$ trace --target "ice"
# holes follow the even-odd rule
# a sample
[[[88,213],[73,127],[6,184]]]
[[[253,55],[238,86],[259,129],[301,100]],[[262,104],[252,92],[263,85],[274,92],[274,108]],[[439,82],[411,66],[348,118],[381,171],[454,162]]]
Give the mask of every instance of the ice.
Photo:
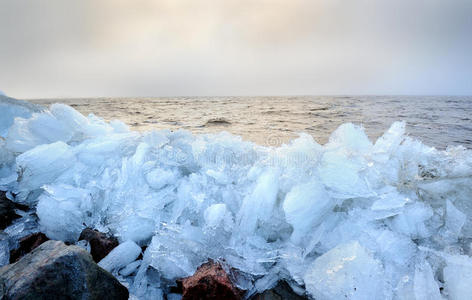
[[[388,192],[379,195],[378,199],[372,204],[371,209],[375,211],[397,211],[403,207],[411,200],[408,196],[400,194],[396,189],[390,188]]]
[[[124,267],[133,262],[134,262],[141,252],[141,248],[137,244],[132,241],[128,240],[120,244],[115,248],[105,257],[98,263],[99,266],[106,270],[110,272],[117,270]]]
[[[15,118],[30,118],[33,113],[42,111],[43,109],[41,106],[32,104],[28,102],[14,99],[6,96],[0,92],[0,137],[6,138],[9,129],[14,122]]]
[[[268,222],[270,219],[275,206],[278,189],[278,174],[273,170],[269,170],[260,175],[254,188],[253,191],[244,198],[239,212],[238,221],[241,230],[245,235],[256,230],[259,222]]]
[[[469,256],[457,255],[452,256],[447,256],[446,261],[447,264],[443,271],[445,286],[449,299],[454,300],[464,300],[470,298],[470,287],[472,283],[472,260]]]
[[[35,233],[39,231],[39,225],[37,221],[37,216],[28,214],[21,218],[16,220],[8,227],[4,231],[8,236],[10,240],[10,250],[18,248],[19,244],[18,241],[22,238],[28,235]]]
[[[323,185],[316,181],[293,187],[286,196],[283,205],[284,212],[288,223],[292,225],[294,229],[290,239],[296,244],[302,243],[306,238],[307,234],[319,225],[325,214],[330,213],[336,204],[335,200],[331,199],[328,195]]]
[[[466,215],[456,208],[451,202],[452,201],[446,200],[446,211],[445,230],[445,234],[447,234],[449,238],[455,240],[459,237],[461,230],[464,225],[466,221]]]
[[[142,260],[138,260],[133,262],[132,262],[119,271],[119,274],[123,276],[128,276],[136,272],[142,262]]]
[[[379,230],[374,232],[375,242],[377,246],[375,249],[376,251],[376,255],[389,265],[395,265],[398,276],[405,275],[401,273],[408,273],[409,268],[412,267],[414,257],[417,253],[416,245],[407,236],[388,230]]]
[[[119,224],[120,233],[119,237],[122,241],[131,240],[138,244],[142,244],[152,237],[155,229],[155,223],[153,220],[136,216],[129,216]]]
[[[60,141],[70,144],[81,142],[85,139],[97,137],[113,133],[119,133],[128,131],[127,127],[120,122],[116,121],[109,124],[91,114],[88,119],[69,106],[62,104],[53,104],[48,111],[40,113],[33,113],[31,117],[27,119],[17,118],[13,124],[9,129],[9,133],[6,140],[6,148],[13,152],[23,152],[42,144],[46,144]]]
[[[237,272],[237,284],[254,294],[272,288],[277,281],[286,281],[294,290],[301,291],[306,287],[308,296],[323,299],[349,298],[354,299],[424,299],[442,297],[460,299],[469,282],[472,229],[472,151],[459,146],[439,151],[407,136],[404,122],[395,122],[377,142],[370,141],[361,126],[346,123],[333,132],[327,144],[321,146],[307,133],[281,147],[262,147],[227,133],[195,135],[185,131],[160,130],[141,133],[132,131],[119,121],[106,122],[95,115],[84,116],[66,105],[54,104],[48,110],[34,109],[23,114],[9,102],[0,108],[13,114],[3,123],[8,134],[0,140],[0,188],[16,195],[14,201],[29,205],[34,214],[18,220],[4,230],[12,248],[21,237],[40,229],[50,238],[76,243],[81,230],[87,226],[116,236],[121,244],[99,263],[128,282],[132,296],[141,299],[152,297],[163,298],[179,278],[188,276],[209,259],[220,261]],[[146,247],[142,261],[136,261],[142,247]]]
[[[177,179],[178,175],[176,171],[172,170],[155,169],[150,171],[150,172],[146,174],[146,180],[149,186],[154,189],[158,190],[167,185],[173,182]]]
[[[414,291],[415,299],[420,300],[440,300],[442,299],[438,285],[434,278],[434,275],[430,265],[426,262],[422,262],[421,264],[416,266],[415,270],[414,285]]]
[[[216,228],[221,226],[228,231],[232,230],[233,224],[233,219],[231,214],[229,210],[227,209],[226,204],[218,203],[219,204],[214,204],[207,208],[204,212],[204,217],[206,225],[212,228]]]
[[[58,185],[44,186],[44,191],[39,198],[37,209],[37,214],[40,220],[40,225],[41,229],[50,239],[59,240],[70,242],[76,242],[87,221],[87,215],[91,215],[92,205],[90,193],[86,190],[63,184]]]
[[[375,259],[356,241],[350,243],[337,246],[316,259],[313,264],[309,266],[304,279],[307,291],[315,298],[320,300],[327,299],[387,299],[391,296],[391,292],[387,288],[387,284],[384,279],[384,271],[381,263]]]
[[[9,150],[7,146],[8,134],[14,122],[18,121],[24,118],[30,118],[33,113],[40,112],[44,110],[41,106],[32,104],[25,101],[18,100],[1,95],[0,96],[0,190],[7,190],[9,186],[14,185],[17,179],[17,176],[14,171],[15,169],[14,163],[16,154]]]
[[[182,295],[178,294],[168,294],[167,296],[167,300],[180,300],[182,297]]]
[[[417,202],[405,207],[405,208],[402,214],[400,214],[394,217],[391,225],[394,230],[398,232],[409,236],[413,239],[430,237],[432,233],[428,227],[425,222],[430,219],[433,215],[433,211],[430,206],[421,202]]]
[[[404,139],[405,130],[406,122],[395,122],[386,132],[386,133],[379,138],[375,143],[373,147],[373,153],[377,155],[377,159],[383,158],[381,159],[387,158],[396,151],[400,144]]]
[[[171,228],[161,231],[161,235],[155,235],[147,249],[144,256],[144,261],[140,268],[144,270],[150,268],[162,272],[163,279],[168,280],[172,282],[180,278],[189,276],[193,274],[199,265],[206,261],[205,254],[207,250],[202,242],[203,232],[187,224],[181,231],[175,231],[175,228]],[[168,255],[171,251],[172,255]]]
[[[42,185],[54,182],[56,178],[73,166],[75,161],[75,156],[70,146],[62,142],[55,142],[57,143],[46,144],[38,146],[28,151],[23,153],[17,157],[16,162],[18,170],[18,185],[20,194],[19,199],[31,204],[35,199],[27,201],[27,197],[30,192],[40,188]]]
[[[326,146],[328,148],[341,148],[349,152],[366,152],[370,151],[373,145],[365,133],[362,127],[355,125],[351,123],[347,123],[340,126],[332,133]]]
[[[85,250],[90,253],[91,251],[91,247],[90,243],[86,240],[79,240],[75,245],[80,247],[84,249]]]

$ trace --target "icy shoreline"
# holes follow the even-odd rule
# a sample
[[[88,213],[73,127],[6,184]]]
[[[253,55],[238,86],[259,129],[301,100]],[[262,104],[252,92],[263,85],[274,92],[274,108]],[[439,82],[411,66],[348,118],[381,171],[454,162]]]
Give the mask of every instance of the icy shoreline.
[[[303,134],[289,144],[276,148],[259,146],[227,133],[196,135],[183,131],[172,132],[164,130],[141,133],[131,131],[120,121],[105,122],[93,115],[85,117],[69,106],[54,103],[48,110],[24,112],[10,103],[1,107],[3,137],[0,141],[0,189],[16,195],[14,202],[30,205],[38,215],[40,228],[49,238],[75,243],[85,226],[114,234],[120,240],[123,260],[104,263],[122,282],[127,282],[131,294],[141,299],[161,297],[177,279],[193,274],[197,267],[209,259],[221,260],[238,271],[237,284],[248,296],[274,287],[279,280],[287,281],[295,290],[317,299],[439,299],[466,299],[472,280],[471,240],[472,236],[472,151],[461,147],[438,151],[406,136],[404,123],[397,122],[375,143],[370,142],[361,127],[346,123],[334,131],[327,145],[319,145],[311,136]],[[135,262],[137,246],[147,246],[142,262]],[[122,267],[129,269],[131,264],[137,270],[123,276]]]

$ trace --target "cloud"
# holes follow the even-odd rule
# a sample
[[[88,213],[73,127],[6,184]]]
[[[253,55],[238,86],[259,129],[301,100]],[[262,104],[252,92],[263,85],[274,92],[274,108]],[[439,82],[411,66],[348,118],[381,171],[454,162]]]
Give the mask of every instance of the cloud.
[[[453,0],[344,1],[340,0],[228,0],[224,1],[200,0],[137,0],[133,1],[115,0],[92,1],[52,0],[37,2],[21,0],[0,1],[0,83],[11,96],[24,97],[103,96],[227,95],[296,94],[416,94],[472,94],[472,44],[469,31],[472,26],[472,5],[471,1]]]

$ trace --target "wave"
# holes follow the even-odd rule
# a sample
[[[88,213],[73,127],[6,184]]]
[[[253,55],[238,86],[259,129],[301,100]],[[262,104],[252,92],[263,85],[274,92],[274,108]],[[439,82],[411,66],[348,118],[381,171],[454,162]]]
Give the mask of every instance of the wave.
[[[197,135],[181,130],[173,132],[165,130],[140,133],[131,130],[121,121],[106,122],[92,114],[86,117],[64,104],[52,104],[48,110],[18,116],[8,128],[4,141],[0,139],[0,188],[16,195],[15,201],[36,208],[41,230],[50,238],[75,243],[84,226],[112,233],[123,243],[129,241],[147,247],[136,275],[121,276],[117,270],[114,275],[129,283],[131,293],[140,299],[167,292],[175,280],[193,274],[197,267],[209,259],[219,260],[237,270],[236,280],[239,287],[247,291],[247,297],[275,286],[279,280],[287,281],[295,290],[317,299],[407,299],[411,295],[433,299],[448,295],[452,298],[467,295],[472,279],[471,239],[472,235],[472,151],[460,146],[439,151],[407,136],[404,122],[396,122],[375,142],[370,141],[360,125],[344,124],[334,131],[326,144],[320,145],[310,135],[302,134],[296,139],[279,147],[263,147],[227,133]]]

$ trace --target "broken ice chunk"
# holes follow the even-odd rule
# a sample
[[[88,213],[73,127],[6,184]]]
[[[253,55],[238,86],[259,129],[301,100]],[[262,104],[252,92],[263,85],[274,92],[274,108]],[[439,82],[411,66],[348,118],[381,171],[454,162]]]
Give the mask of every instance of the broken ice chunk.
[[[60,240],[68,242],[75,242],[77,241],[84,226],[85,218],[84,213],[91,211],[91,198],[90,193],[86,190],[63,184],[58,185],[44,186],[44,193],[38,198],[37,213],[42,231],[51,239]]]
[[[123,243],[122,243],[115,248],[104,258],[98,263],[99,266],[106,270],[110,272],[122,268],[136,260],[141,252],[141,248],[134,242],[129,240]]]
[[[335,205],[335,201],[330,198],[321,183],[314,181],[305,184],[294,186],[286,196],[283,205],[283,207],[288,223],[293,226],[294,230],[291,236],[292,241],[296,244],[298,244],[304,240],[309,232],[311,232],[321,221],[324,215],[328,213]]]
[[[224,229],[229,230],[233,223],[231,212],[227,209],[226,204],[220,203],[218,204],[214,204],[209,207],[205,210],[204,215],[205,222],[208,227],[215,228],[222,225]]]
[[[335,149],[335,151],[328,151],[324,153],[318,171],[319,176],[322,182],[326,187],[330,195],[335,198],[344,199],[359,197],[367,197],[375,195],[366,183],[366,182],[360,173],[365,167],[365,163],[362,158],[349,156],[343,151]]]
[[[169,294],[167,294],[167,300],[178,300],[182,299],[182,295],[173,293]]]
[[[453,300],[463,300],[470,299],[470,288],[472,285],[472,258],[462,255],[445,255],[447,266],[443,269],[443,273],[446,290],[450,299]]]
[[[399,193],[395,190],[393,191],[379,195],[379,199],[374,202],[371,207],[372,210],[392,210],[402,208],[408,201],[409,203],[409,198]]]
[[[119,274],[123,276],[128,276],[132,274],[137,271],[142,261],[143,260],[139,260],[132,262],[119,271]]]
[[[383,230],[381,231],[374,231],[375,233],[373,236],[375,237],[377,246],[377,250],[376,257],[380,259],[384,262],[393,263],[398,265],[399,273],[401,268],[408,268],[409,263],[411,262],[416,253],[416,246],[411,240],[411,239],[401,234],[396,233],[389,230]]]
[[[394,122],[391,126],[382,136],[378,138],[374,145],[373,150],[374,154],[383,154],[387,155],[386,158],[395,151],[402,141],[403,141],[405,132],[406,122]]]
[[[422,202],[416,202],[404,208],[404,213],[396,216],[395,217],[392,222],[392,229],[398,232],[409,236],[414,239],[417,238],[425,238],[431,236],[431,230],[426,226],[425,222],[433,216],[433,212],[430,206],[425,204]]]
[[[6,138],[8,130],[14,123],[16,118],[24,118],[26,119],[31,117],[32,113],[42,111],[43,109],[41,106],[30,103],[26,101],[19,100],[8,97],[4,95],[0,91],[0,115],[2,116],[0,119],[0,137]]]
[[[154,189],[158,190],[164,187],[165,185],[170,184],[176,182],[178,176],[177,172],[172,171],[174,170],[168,170],[162,169],[158,168],[160,169],[155,169],[146,174],[146,180],[149,186],[153,188]]]
[[[329,148],[333,147],[342,147],[349,151],[358,152],[368,152],[373,146],[363,129],[362,126],[355,125],[351,123],[344,123],[337,128],[331,135],[329,139],[329,143],[325,146]]]
[[[70,133],[74,133],[84,131],[84,129],[88,124],[87,118],[77,111],[71,107],[64,104],[56,103],[51,105],[49,109],[56,119],[60,121],[63,129]],[[66,142],[68,139],[59,139]],[[55,141],[59,140],[57,135]]]
[[[151,267],[160,271],[163,277],[169,280],[175,280],[179,278],[190,276],[196,269],[197,265],[192,262],[191,256],[186,255],[185,249],[180,249],[183,245],[177,242],[172,245],[165,245],[159,241],[159,236],[154,236],[151,243],[146,251],[150,258],[150,265]],[[170,246],[177,246],[174,248],[168,247]]]
[[[151,238],[154,232],[155,226],[155,222],[150,219],[137,216],[129,216],[120,223],[118,230],[121,241],[131,240],[138,244],[142,244],[143,243]]]
[[[316,259],[308,269],[304,278],[307,291],[316,299],[324,300],[325,299],[388,299],[391,295],[391,291],[388,287],[385,281],[383,268],[380,262],[373,258],[356,240],[350,243],[337,246]]]
[[[243,200],[239,213],[239,223],[242,233],[246,234],[250,234],[256,230],[258,220],[263,221],[269,221],[276,204],[278,188],[278,182],[279,178],[278,173],[272,170],[270,170],[265,172],[258,178],[257,183],[252,193],[246,196]]]
[[[53,144],[40,145],[18,156],[16,160],[19,176],[19,189],[22,191],[29,191],[40,188],[44,184],[48,184],[54,181],[62,173],[72,167],[75,161],[74,154],[70,146],[62,142],[51,143]]]
[[[36,113],[29,119],[16,119],[13,125],[10,127],[8,136],[6,140],[7,144],[7,148],[13,152],[19,153],[27,151],[41,144],[47,144],[59,141],[67,142],[73,134],[66,128],[48,111],[40,114]]]
[[[451,201],[447,200],[446,203],[445,233],[447,237],[454,240],[458,238],[460,234],[461,230],[464,225],[466,221],[466,215],[459,210],[453,205]]]
[[[415,300],[442,300],[437,282],[434,279],[434,275],[430,265],[425,261],[415,267],[414,288]]]

